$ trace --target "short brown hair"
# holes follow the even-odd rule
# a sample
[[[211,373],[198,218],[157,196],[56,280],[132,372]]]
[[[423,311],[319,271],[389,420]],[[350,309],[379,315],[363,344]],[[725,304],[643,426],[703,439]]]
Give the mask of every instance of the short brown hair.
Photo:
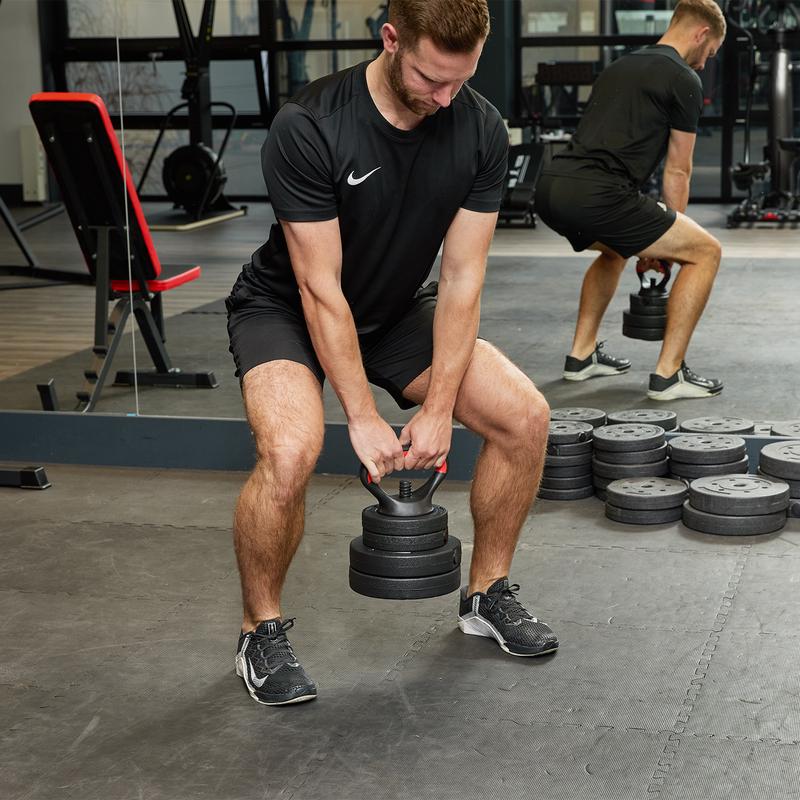
[[[487,0],[390,0],[389,9],[389,21],[397,30],[401,45],[413,50],[421,38],[427,37],[440,49],[455,53],[469,53],[490,34],[490,18]]]
[[[726,21],[723,13],[718,3],[714,0],[679,0],[672,17],[671,26],[685,20],[692,19],[707,24],[716,38],[723,39],[726,33]]]

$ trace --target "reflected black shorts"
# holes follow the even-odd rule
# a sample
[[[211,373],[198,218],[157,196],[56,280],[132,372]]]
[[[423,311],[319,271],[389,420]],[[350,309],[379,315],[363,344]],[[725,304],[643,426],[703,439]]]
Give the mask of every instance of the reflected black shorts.
[[[676,213],[651,197],[642,194],[632,187],[588,179],[543,174],[537,185],[535,196],[535,210],[542,220],[556,232],[567,238],[575,251],[584,250],[599,241],[626,259],[648,248],[672,227],[677,217]]]
[[[236,366],[236,374],[240,381],[249,370],[261,364],[276,360],[288,360],[307,365],[322,385],[325,376],[314,350],[302,311],[273,298],[252,295],[242,284],[240,278],[226,301],[230,347]],[[431,365],[433,352],[433,321],[439,284],[432,282],[418,291],[408,310],[397,324],[378,334],[359,338],[367,380],[389,392],[401,408],[408,409],[416,405],[403,397],[402,391]]]

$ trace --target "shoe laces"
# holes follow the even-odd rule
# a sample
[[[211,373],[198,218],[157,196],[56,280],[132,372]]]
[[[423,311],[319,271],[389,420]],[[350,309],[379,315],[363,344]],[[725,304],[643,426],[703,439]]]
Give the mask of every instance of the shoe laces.
[[[289,618],[281,623],[274,632],[253,632],[251,636],[259,653],[264,656],[269,669],[275,669],[278,665],[296,663],[296,658],[291,645],[286,636],[286,632],[294,626],[295,618]]]
[[[538,620],[532,616],[516,598],[516,594],[520,589],[520,585],[513,584],[487,595],[487,604],[491,610],[497,609],[506,619],[507,623],[516,623],[524,620],[529,621],[537,622]]]
[[[681,369],[686,379],[693,381],[704,381],[706,380],[689,368],[684,360],[681,365]]]
[[[606,340],[603,340],[596,343],[596,352],[598,352],[603,349],[606,343]]]

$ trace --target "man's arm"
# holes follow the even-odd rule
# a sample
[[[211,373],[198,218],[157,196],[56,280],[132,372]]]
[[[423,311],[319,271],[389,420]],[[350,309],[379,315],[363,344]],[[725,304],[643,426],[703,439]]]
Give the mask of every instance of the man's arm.
[[[664,203],[671,209],[681,213],[685,213],[689,199],[689,191],[696,134],[678,130],[672,129],[670,135],[664,173],[662,190]]]
[[[356,454],[376,481],[389,472],[404,468],[403,451],[393,430],[379,415],[365,374],[352,312],[341,289],[342,246],[338,219],[321,222],[281,222],[299,289],[304,315],[316,354],[325,373],[341,402],[347,418],[351,442]]]
[[[413,443],[407,459],[407,467],[428,469],[441,464],[449,451],[452,433],[452,418],[458,392],[472,356],[478,331],[480,315],[480,296],[484,280],[487,257],[497,220],[497,213],[480,213],[461,208],[455,217],[445,238],[433,332],[434,348],[428,392],[421,409],[403,430],[400,441]]]

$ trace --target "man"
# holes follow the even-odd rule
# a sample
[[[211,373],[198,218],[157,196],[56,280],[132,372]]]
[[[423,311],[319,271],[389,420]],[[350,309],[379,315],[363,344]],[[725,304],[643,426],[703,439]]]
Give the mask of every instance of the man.
[[[468,585],[463,590],[458,622],[465,632],[494,637],[508,653],[530,656],[553,651],[559,644],[551,629],[523,609],[507,579],[517,539],[540,480],[549,420],[548,404],[527,377],[487,342],[477,340],[480,294],[507,168],[508,135],[497,111],[465,83],[474,73],[490,26],[486,0],[393,0],[382,34],[384,51],[377,59],[312,83],[278,113],[262,153],[265,179],[279,224],[243,271],[228,301],[231,346],[259,459],[239,498],[234,521],[234,535],[245,609],[235,665],[255,701],[275,706],[314,698],[317,690],[295,657],[285,633],[294,621],[282,619],[280,597],[285,575],[303,533],[305,491],[323,442],[322,381],[329,379],[345,410],[353,450],[376,482],[394,470],[441,466],[450,448],[453,416],[484,439],[470,494],[476,537]],[[401,407],[422,406],[398,437],[378,413],[367,381],[387,388]],[[435,285],[420,289],[444,243],[437,302]]]
[[[587,249],[601,252],[584,277],[573,347],[566,361],[563,378],[575,381],[625,372],[631,367],[630,360],[610,357],[597,342],[598,329],[628,258],[636,254],[645,261],[644,266],[655,267],[659,260],[681,264],[669,297],[667,329],[655,373],[650,375],[648,397],[654,400],[709,397],[722,392],[722,382],[699,376],[687,367],[684,359],[693,332],[704,309],[720,263],[720,243],[686,216],[696,132],[704,102],[698,73],[719,50],[726,32],[725,18],[715,0],[679,0],[668,30],[657,44],[621,58],[608,67],[596,80],[587,108],[570,145],[554,158],[537,185],[536,210],[547,225],[568,239],[576,251]],[[666,155],[661,204],[641,193],[642,186]]]

